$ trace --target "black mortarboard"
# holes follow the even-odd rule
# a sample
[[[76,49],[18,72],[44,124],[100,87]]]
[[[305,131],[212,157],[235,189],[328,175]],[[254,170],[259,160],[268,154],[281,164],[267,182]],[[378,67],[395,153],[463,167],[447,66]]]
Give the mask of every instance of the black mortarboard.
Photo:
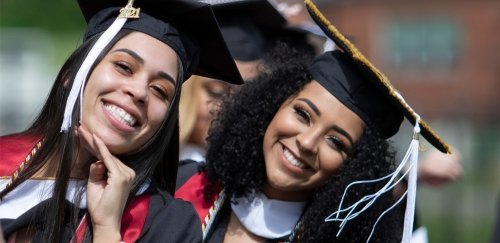
[[[280,13],[272,3],[267,0],[200,0],[203,2],[211,4],[217,19],[220,25],[222,33],[232,55],[234,59],[242,61],[252,61],[260,59],[264,54],[268,47],[267,36],[271,34],[276,30],[280,30],[286,26],[287,21],[284,16]]]
[[[347,39],[330,23],[310,0],[304,0],[311,16],[328,37],[333,40],[340,50],[326,52],[314,60],[310,68],[313,78],[321,84],[345,105],[362,118],[368,126],[374,127],[378,131],[386,138],[395,134],[399,129],[405,116],[414,125],[412,141],[404,157],[395,170],[390,174],[377,179],[369,180],[360,180],[352,182],[344,189],[344,193],[337,211],[325,218],[325,222],[341,222],[337,236],[339,235],[347,222],[351,221],[372,205],[384,193],[391,193],[396,185],[402,181],[402,177],[408,175],[406,190],[392,206],[383,211],[373,225],[372,233],[380,219],[406,196],[406,204],[403,233],[401,242],[410,242],[412,235],[416,194],[419,145],[419,134],[423,135],[433,146],[445,153],[451,153],[450,148],[420,117],[409,105],[400,94],[392,85],[385,75],[381,72],[358,51],[356,47]],[[343,205],[344,197],[352,185],[366,184],[387,181],[378,191],[368,195],[361,195],[360,199],[350,205]],[[367,240],[368,243],[372,235],[371,233]]]
[[[188,78],[192,73],[222,80],[228,80],[239,85],[243,82],[240,75],[223,39],[212,10],[209,4],[193,0],[139,0],[134,3],[134,7],[140,8],[140,18],[129,19],[122,28],[136,30],[150,35],[166,43],[176,51],[180,58],[185,72],[184,79]],[[85,35],[86,38],[106,30],[118,16],[120,9],[126,5],[126,0],[78,0],[80,7],[88,25]]]
[[[85,82],[91,67],[106,46],[122,28],[139,31],[154,37],[170,46],[179,56],[182,66],[182,81],[187,80],[192,73],[222,80],[228,80],[236,84],[242,84],[243,81],[234,61],[228,50],[217,23],[217,21],[209,4],[191,0],[141,0],[134,6],[134,0],[128,0],[128,4],[123,0],[78,0],[82,12],[88,24],[85,35],[86,39],[97,34],[102,33],[96,41],[83,61],[73,81],[66,103],[61,131],[67,131],[71,125],[71,117],[78,97],[82,95]]]
[[[345,105],[361,117],[367,125],[375,127],[385,138],[392,136],[398,131],[404,116],[414,125],[419,116],[407,103],[382,72],[381,72],[362,55],[353,44],[342,35],[319,11],[310,0],[305,0],[306,4],[311,16],[329,38],[331,38],[341,50],[327,52],[316,58],[310,68],[311,73],[314,79],[320,83]],[[421,128],[421,134],[435,147],[441,151],[450,153],[450,148],[431,128],[424,120],[419,119],[419,124]]]

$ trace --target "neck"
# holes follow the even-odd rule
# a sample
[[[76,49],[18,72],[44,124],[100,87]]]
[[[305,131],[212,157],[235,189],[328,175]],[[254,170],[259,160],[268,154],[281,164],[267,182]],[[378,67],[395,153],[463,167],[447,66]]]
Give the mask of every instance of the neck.
[[[312,194],[312,190],[296,191],[285,191],[276,189],[273,187],[267,182],[265,182],[263,187],[261,191],[264,195],[270,199],[272,199],[284,201],[291,201],[302,202],[307,201],[311,198]]]

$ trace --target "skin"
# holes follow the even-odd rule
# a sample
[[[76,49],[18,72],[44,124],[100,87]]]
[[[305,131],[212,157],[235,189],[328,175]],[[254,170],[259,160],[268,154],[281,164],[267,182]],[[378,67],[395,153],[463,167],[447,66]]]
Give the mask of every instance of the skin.
[[[311,195],[313,190],[326,182],[329,178],[345,160],[349,150],[362,134],[364,129],[364,124],[360,117],[346,107],[316,81],[311,81],[297,96],[288,98],[278,110],[265,132],[263,144],[263,149],[267,179],[261,191],[269,198],[287,201],[306,201]],[[265,242],[265,239],[253,234],[244,227],[234,213],[231,213],[223,242]],[[286,154],[286,149],[290,152],[292,157],[303,164],[299,167],[291,164]]]
[[[195,80],[202,83],[196,93],[197,99],[196,120],[191,134],[188,140],[188,142],[195,144],[206,149],[207,143],[206,139],[208,135],[208,132],[211,122],[214,118],[214,113],[217,111],[218,105],[222,98],[228,95],[230,91],[230,86],[223,82],[218,80],[207,78],[203,78]]]
[[[211,123],[214,118],[214,114],[217,110],[219,100],[231,92],[231,87],[226,83],[218,80],[207,78],[200,78],[200,82],[202,82],[201,89],[198,89],[196,93],[197,97],[197,112],[196,121],[191,134],[189,137],[188,142],[199,146],[203,148],[207,148],[207,142],[206,140]],[[252,80],[258,76],[258,66],[261,61],[243,61],[235,60],[236,65],[244,81]]]
[[[90,166],[86,193],[87,199],[87,206],[94,231],[94,242],[121,242],[120,228],[123,211],[136,173],[116,157],[115,154],[125,154],[135,151],[148,141],[160,127],[167,114],[174,93],[177,74],[177,55],[169,46],[154,38],[139,32],[133,32],[119,41],[96,67],[90,76],[85,89],[83,101],[83,118],[77,131],[77,135],[84,148],[78,162],[82,163],[89,158],[92,162]],[[105,108],[105,104],[111,104],[124,110],[138,121],[133,124],[128,124],[110,110]]]
[[[426,184],[433,187],[441,187],[449,183],[457,180],[461,178],[463,174],[462,162],[462,157],[460,153],[457,149],[454,149],[452,154],[446,154],[439,152],[441,151],[433,150],[431,151],[419,161],[418,168],[418,178],[419,182]]]
[[[195,124],[189,137],[187,142],[203,148],[207,148],[207,141],[208,133],[211,123],[214,118],[214,115],[218,108],[218,102],[225,96],[231,92],[232,87],[223,81],[203,77],[199,77],[198,82],[202,82],[201,88],[196,90],[197,104],[197,112]],[[252,80],[258,76],[258,66],[261,62],[259,60],[255,61],[243,61],[235,60],[235,63],[244,81]]]
[[[90,76],[86,87],[83,99],[83,118],[81,123],[88,128],[90,133],[94,133],[100,137],[113,154],[122,154],[136,150],[152,137],[159,128],[166,115],[175,91],[175,77],[177,77],[177,61],[171,61],[176,59],[176,53],[164,43],[140,32],[134,32],[119,41],[96,67]],[[133,124],[128,124],[115,112],[111,111],[109,107],[127,113]]]
[[[258,76],[259,72],[258,67],[260,64],[260,60],[250,61],[245,61],[235,60],[236,65],[244,81],[247,81],[252,80]]]
[[[304,87],[298,95],[287,100],[280,108],[268,127],[264,137],[263,148],[267,176],[267,180],[262,191],[270,198],[292,201],[304,201],[308,199],[313,189],[322,185],[333,174],[346,158],[348,151],[363,133],[364,124],[360,117],[358,116],[339,101],[318,83],[314,81]],[[293,165],[291,161],[299,162],[299,166]]]

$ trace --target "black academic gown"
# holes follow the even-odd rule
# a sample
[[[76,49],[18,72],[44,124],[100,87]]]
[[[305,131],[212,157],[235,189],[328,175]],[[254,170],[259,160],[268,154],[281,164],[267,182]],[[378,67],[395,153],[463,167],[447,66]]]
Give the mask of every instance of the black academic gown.
[[[151,187],[146,192],[151,194],[149,206],[146,219],[140,235],[137,242],[195,242],[197,243],[202,241],[202,236],[201,225],[195,212],[191,204],[180,200],[175,200],[166,192],[157,190]],[[47,202],[46,200],[27,211],[16,219],[0,219],[3,231],[3,236],[7,239],[11,234],[32,224],[42,227],[44,223],[39,216]],[[70,242],[74,234],[74,229],[69,228],[69,225],[65,225],[64,229],[62,242]],[[32,242],[43,242],[43,238],[41,230],[37,230],[34,235]],[[67,201],[66,210],[68,216],[70,207],[70,202]],[[82,210],[79,214],[79,218],[83,217],[87,210]]]
[[[150,196],[145,210],[136,211],[138,215],[144,215],[143,211],[147,210],[146,218],[142,217],[132,217],[131,221],[136,225],[143,225],[138,238],[137,242],[202,242],[202,237],[201,224],[193,207],[190,203],[180,200],[174,200],[172,196],[167,192],[158,190],[153,184],[146,191]],[[24,135],[12,135],[0,137],[0,177],[10,177],[19,166],[21,162],[30,152],[34,153],[35,145],[41,138]],[[15,219],[4,219],[0,218],[4,238],[6,239],[14,233],[30,225],[36,225],[39,229],[44,226],[42,213],[45,209],[49,199],[48,199],[36,205]],[[70,242],[76,230],[69,223],[69,213],[71,209],[70,201],[67,201],[65,207],[67,219],[63,230],[63,240],[60,242]],[[32,242],[42,242],[46,238],[42,234],[42,230],[36,230]],[[78,216],[79,220],[88,212],[84,209],[81,209]],[[10,193],[17,193],[13,191]],[[140,218],[143,220],[136,220]]]
[[[222,201],[222,205],[219,210],[214,210],[210,217],[214,217],[212,224],[206,228],[206,234],[205,238],[203,242],[210,243],[218,243],[223,242],[230,216],[231,210],[230,203],[227,199]],[[182,187],[191,177],[197,174],[203,170],[204,164],[189,160],[185,160],[180,162],[176,186],[176,191]],[[276,239],[266,239],[265,243],[266,242],[289,242],[290,235],[282,238]],[[200,204],[200,199],[195,201],[191,201],[191,203],[196,204]],[[176,198],[181,198],[185,200],[189,200],[176,195]],[[199,215],[203,218],[207,215]],[[198,210],[197,213],[202,214]],[[183,188],[184,191],[187,188]],[[196,188],[192,188],[193,190]]]

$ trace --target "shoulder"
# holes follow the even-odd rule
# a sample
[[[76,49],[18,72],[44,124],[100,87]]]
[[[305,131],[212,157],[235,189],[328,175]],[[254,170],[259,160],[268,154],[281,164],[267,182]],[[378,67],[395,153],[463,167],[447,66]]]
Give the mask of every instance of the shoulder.
[[[202,242],[202,231],[200,222],[193,206],[189,203],[183,200],[175,199],[165,191],[157,191],[152,193],[149,211],[145,227],[149,228],[141,238],[141,242],[161,242],[167,239],[170,242]]]
[[[20,134],[11,134],[13,135],[0,136],[0,176],[8,176],[12,174],[26,157],[28,155],[41,139],[40,137]]]
[[[197,162],[193,160],[181,160],[179,163],[179,167],[177,175],[176,186],[176,190],[178,190],[190,179],[194,176],[198,175],[202,171],[205,164],[204,162]]]

